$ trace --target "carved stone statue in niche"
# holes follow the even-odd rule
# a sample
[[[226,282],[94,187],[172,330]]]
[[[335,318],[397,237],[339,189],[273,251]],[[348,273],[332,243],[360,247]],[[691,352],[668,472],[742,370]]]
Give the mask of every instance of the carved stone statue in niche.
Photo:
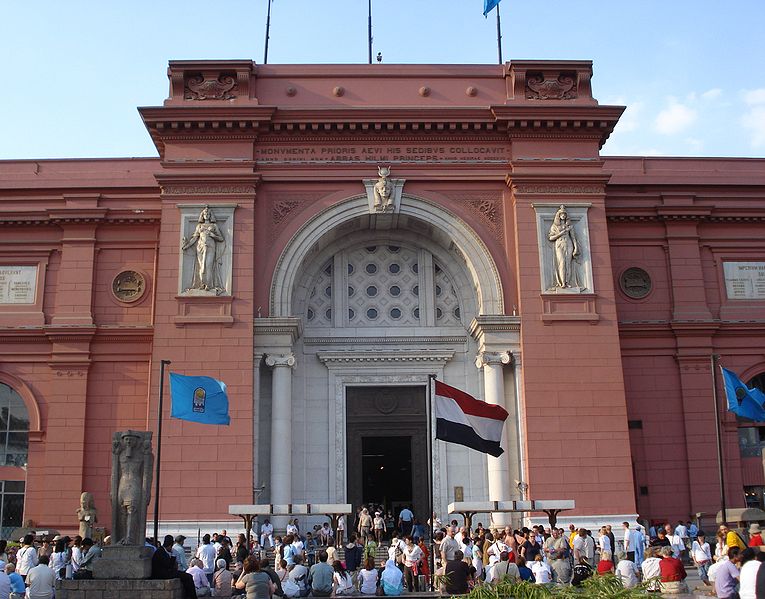
[[[195,244],[196,260],[191,285],[186,291],[200,291],[218,295],[225,291],[221,279],[221,268],[225,244],[225,240],[217,224],[213,211],[206,204],[200,212],[194,233],[189,239],[183,238],[181,248],[183,252]]]
[[[76,512],[79,522],[79,535],[83,538],[89,537],[92,538],[95,526],[97,522],[97,511],[94,504],[94,500],[92,494],[88,492],[81,493],[80,506]]]
[[[143,545],[145,537],[147,510],[151,495],[151,487],[153,472],[153,457],[151,445],[152,432],[127,430],[113,434],[112,454],[111,500],[112,504],[112,545]]]
[[[384,212],[393,208],[394,196],[393,198],[394,186],[388,178],[390,174],[390,167],[378,167],[378,173],[380,177],[374,186],[374,207],[376,211]]]
[[[569,219],[565,206],[561,205],[555,214],[548,236],[549,241],[554,242],[554,261],[555,287],[561,288],[579,287],[579,282],[575,263],[580,254],[580,250],[573,223]]]

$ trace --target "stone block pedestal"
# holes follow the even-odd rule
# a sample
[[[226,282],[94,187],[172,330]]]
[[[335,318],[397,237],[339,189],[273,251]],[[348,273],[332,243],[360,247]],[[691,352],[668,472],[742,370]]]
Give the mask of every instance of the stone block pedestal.
[[[56,583],[56,599],[183,599],[183,592],[181,584],[177,578],[167,580],[61,580]]]
[[[130,579],[148,579],[151,575],[151,561],[153,552],[151,548],[143,546],[125,546],[116,545],[112,546],[105,546],[102,551],[102,556],[93,562],[93,578],[98,579],[115,579],[119,580]]]

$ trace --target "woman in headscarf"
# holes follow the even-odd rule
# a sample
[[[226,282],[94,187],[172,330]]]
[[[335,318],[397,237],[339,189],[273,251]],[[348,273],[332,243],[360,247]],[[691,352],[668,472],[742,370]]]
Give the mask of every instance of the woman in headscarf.
[[[223,558],[219,558],[216,562],[216,570],[213,576],[213,585],[212,596],[219,597],[231,597],[233,588],[233,574],[229,571],[226,562]]]
[[[403,574],[396,566],[394,560],[390,559],[386,561],[385,567],[381,575],[381,585],[386,596],[387,595],[394,596],[401,595],[403,591]]]

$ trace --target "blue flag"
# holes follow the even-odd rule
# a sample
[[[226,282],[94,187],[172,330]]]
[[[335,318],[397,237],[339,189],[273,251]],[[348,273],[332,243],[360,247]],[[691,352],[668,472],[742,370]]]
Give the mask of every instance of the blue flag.
[[[728,406],[728,410],[741,417],[760,422],[765,422],[765,394],[760,390],[756,388],[749,388],[731,371],[721,367],[724,381],[724,385]]]
[[[484,0],[484,7],[483,14],[486,18],[488,14],[492,9],[493,9],[499,4],[500,0]]]
[[[170,384],[172,404],[171,417],[205,424],[230,425],[230,418],[228,412],[228,398],[226,392],[226,385],[221,381],[205,376],[187,376],[170,372]]]

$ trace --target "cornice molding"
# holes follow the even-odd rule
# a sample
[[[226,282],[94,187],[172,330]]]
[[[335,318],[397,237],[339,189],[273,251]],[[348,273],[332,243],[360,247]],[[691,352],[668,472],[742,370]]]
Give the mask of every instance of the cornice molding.
[[[324,351],[317,352],[318,359],[326,365],[359,365],[412,363],[429,364],[435,366],[442,366],[454,357],[454,351],[423,349],[413,349],[393,351],[387,350],[382,351],[370,350]]]
[[[304,345],[346,345],[351,343],[357,345],[394,345],[399,346],[405,344],[446,344],[450,345],[467,343],[468,339],[467,336],[426,336],[422,337],[414,336],[395,336],[391,337],[305,337],[303,341]]]

